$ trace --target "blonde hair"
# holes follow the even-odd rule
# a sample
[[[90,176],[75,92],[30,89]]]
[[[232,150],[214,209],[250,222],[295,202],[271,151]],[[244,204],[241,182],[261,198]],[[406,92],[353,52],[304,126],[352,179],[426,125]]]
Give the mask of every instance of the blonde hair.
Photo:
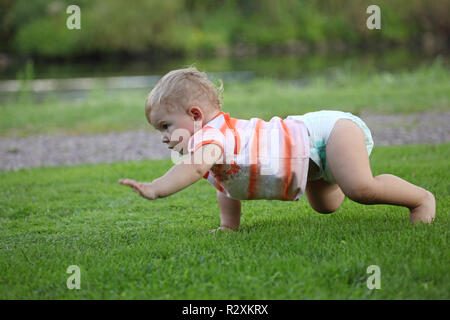
[[[161,78],[150,92],[146,100],[145,109],[145,113],[148,121],[150,122],[150,114],[152,109],[162,107],[169,111],[180,110],[186,110],[194,104],[199,103],[198,107],[205,112],[210,112],[214,110],[220,110],[222,107],[223,82],[219,80],[220,84],[218,87],[214,83],[210,81],[205,73],[198,70],[193,66],[187,68],[174,70],[168,73]]]

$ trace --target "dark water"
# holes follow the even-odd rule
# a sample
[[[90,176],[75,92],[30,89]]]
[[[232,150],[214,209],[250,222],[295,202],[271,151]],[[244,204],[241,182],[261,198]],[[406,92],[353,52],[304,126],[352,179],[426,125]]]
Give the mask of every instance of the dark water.
[[[118,60],[108,59],[87,62],[43,63],[33,62],[33,79],[92,77],[130,76],[137,75],[162,75],[171,70],[181,68],[193,64],[200,70],[210,72],[250,71],[257,77],[271,77],[284,79],[299,78],[314,74],[325,72],[331,68],[343,68],[354,70],[378,71],[385,70],[394,71],[415,69],[418,65],[434,60],[437,55],[430,55],[418,54],[406,49],[399,49],[391,51],[362,53],[336,54],[313,54],[300,56],[296,55],[270,55],[239,57],[212,57],[208,58],[194,57],[190,58],[158,60],[150,59],[140,59]],[[19,74],[24,71],[26,62],[31,60],[18,60],[0,70],[0,80],[17,79]]]
[[[70,83],[69,88],[63,86],[48,90],[39,91],[33,90],[29,93],[33,101],[39,103],[52,96],[64,99],[85,99],[88,95],[90,90],[99,85],[107,91],[112,92],[123,89],[129,89],[151,88],[161,76],[171,70],[194,65],[200,70],[205,71],[214,79],[245,81],[257,77],[267,77],[281,79],[295,79],[301,82],[306,80],[310,75],[330,75],[337,70],[354,73],[377,73],[383,71],[396,72],[414,69],[425,64],[431,64],[437,57],[447,64],[450,60],[448,56],[416,54],[409,50],[396,49],[391,51],[362,53],[337,54],[283,55],[264,55],[240,57],[225,57],[168,59],[155,61],[154,59],[137,59],[121,60],[105,59],[98,61],[62,63],[42,63],[29,60],[17,60],[1,70],[0,75],[0,103],[19,100],[19,91],[5,91],[2,80],[20,80],[20,86],[24,83],[24,79],[32,80],[41,79],[53,79],[52,83],[61,84],[74,81],[61,79],[86,78],[93,78],[88,80],[84,79],[75,81],[75,89]],[[115,81],[123,84],[118,86],[107,84],[103,86],[102,81],[109,77],[120,77]],[[88,90],[83,84],[94,83]],[[145,78],[134,80],[132,76],[138,76]],[[76,87],[81,84],[80,88]]]

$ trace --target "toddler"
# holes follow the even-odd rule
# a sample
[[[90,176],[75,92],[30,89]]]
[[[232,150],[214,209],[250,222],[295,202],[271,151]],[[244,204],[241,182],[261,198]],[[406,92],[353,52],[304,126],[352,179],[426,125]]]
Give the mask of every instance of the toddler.
[[[207,78],[206,74],[192,67],[172,71],[162,77],[150,93],[146,101],[145,112],[148,122],[162,133],[162,141],[172,150],[172,157],[180,156],[179,160],[166,174],[150,183],[137,182],[130,179],[120,179],[119,183],[130,186],[143,197],[150,200],[169,196],[204,178],[217,189],[217,199],[220,210],[221,226],[216,230],[238,231],[241,214],[241,200],[266,199],[296,201],[305,193],[312,208],[319,213],[332,213],[340,207],[345,197],[362,204],[388,204],[407,207],[410,211],[410,221],[431,223],[435,216],[435,199],[432,193],[391,174],[383,174],[373,177],[370,167],[369,156],[373,147],[373,141],[370,131],[362,120],[351,113],[326,110],[299,115],[291,115],[284,119],[275,116],[268,122],[255,118],[248,120],[235,119],[221,110],[221,95],[223,86],[217,87]]]

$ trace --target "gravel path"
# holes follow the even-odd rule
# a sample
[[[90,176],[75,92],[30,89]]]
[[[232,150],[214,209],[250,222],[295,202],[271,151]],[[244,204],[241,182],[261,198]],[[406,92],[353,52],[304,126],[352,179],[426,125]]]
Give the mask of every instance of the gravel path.
[[[441,112],[394,115],[384,115],[362,112],[360,118],[364,120],[372,133],[375,145],[391,145],[414,144],[436,144],[450,141],[450,112]]]
[[[161,142],[160,133],[150,130],[144,130],[112,133],[95,135],[65,136],[61,135],[57,136],[42,135],[23,138],[0,138],[0,170],[15,170],[23,168],[46,166],[71,165],[86,163],[107,163],[123,161],[150,159],[164,159],[170,157],[170,152]],[[382,115],[363,112],[360,116],[366,123],[371,130],[375,145],[426,144],[436,144],[450,141],[450,112],[400,115]]]

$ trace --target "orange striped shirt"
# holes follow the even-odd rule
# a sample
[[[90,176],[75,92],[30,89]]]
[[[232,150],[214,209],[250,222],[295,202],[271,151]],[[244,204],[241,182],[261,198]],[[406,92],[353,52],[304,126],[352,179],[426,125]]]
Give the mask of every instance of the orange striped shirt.
[[[306,186],[309,161],[309,147],[308,132],[304,123],[298,120],[288,119],[284,120],[278,117],[274,117],[267,122],[257,118],[246,120],[230,118],[228,113],[220,112],[189,139],[188,150],[191,154],[201,146],[207,144],[216,144],[222,149],[222,156],[204,176],[207,181],[231,198],[242,200],[261,199],[273,199],[291,201],[298,200],[304,193]]]

